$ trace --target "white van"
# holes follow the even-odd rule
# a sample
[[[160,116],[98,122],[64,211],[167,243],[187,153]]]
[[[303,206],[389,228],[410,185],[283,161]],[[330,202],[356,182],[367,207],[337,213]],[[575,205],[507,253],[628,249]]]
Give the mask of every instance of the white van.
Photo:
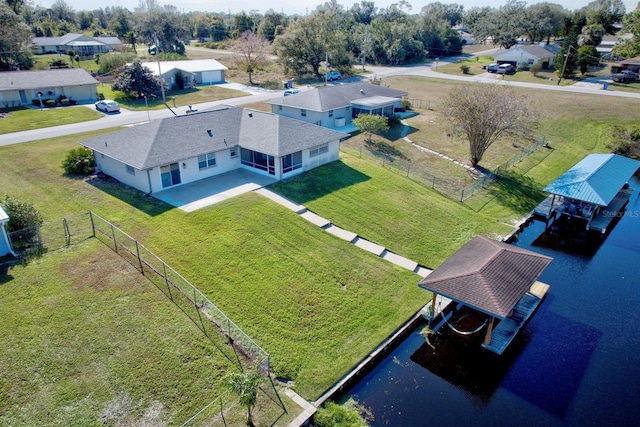
[[[515,67],[511,64],[505,63],[499,65],[497,71],[498,74],[511,74],[515,72]]]

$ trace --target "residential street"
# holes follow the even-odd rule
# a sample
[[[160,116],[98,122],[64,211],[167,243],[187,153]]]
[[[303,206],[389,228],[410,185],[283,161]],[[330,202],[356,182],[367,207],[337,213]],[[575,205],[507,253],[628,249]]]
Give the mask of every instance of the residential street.
[[[571,92],[640,99],[640,94],[627,92],[602,90],[602,84],[598,83],[590,84],[577,84],[570,86],[549,85],[511,81],[507,75],[507,78],[488,73],[472,77],[467,77],[440,73],[435,70],[435,64],[422,64],[418,65],[393,67],[373,66],[366,66],[367,71],[373,72],[366,78],[383,78],[398,75],[405,75],[422,76],[469,82],[494,83],[534,89]],[[169,110],[131,111],[123,109],[119,114],[111,114],[94,121],[72,124],[2,135],[0,137],[0,146],[54,137],[119,126],[133,125],[165,117],[170,117],[174,114]],[[246,86],[234,84],[227,84],[227,86],[236,89],[251,91],[252,95],[194,105],[193,108],[201,111],[223,105],[229,105],[240,106],[246,104],[264,101],[283,95],[281,90],[270,91],[262,89],[255,90]],[[358,81],[362,77],[353,77],[333,84],[340,84]],[[443,58],[439,63],[455,62],[457,58]],[[180,107],[174,112],[185,115],[186,107]],[[74,108],[94,108],[93,104],[71,107]],[[481,56],[487,52],[477,52]]]

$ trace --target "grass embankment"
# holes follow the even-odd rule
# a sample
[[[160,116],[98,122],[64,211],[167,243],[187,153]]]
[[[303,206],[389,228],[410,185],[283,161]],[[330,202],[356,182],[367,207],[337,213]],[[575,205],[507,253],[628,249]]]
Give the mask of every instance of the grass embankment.
[[[289,211],[252,193],[188,214],[118,184],[67,178],[59,166],[67,151],[88,134],[0,148],[0,177],[4,193],[35,204],[49,221],[92,209],[139,239],[203,291],[271,355],[276,374],[293,378],[296,390],[309,400],[317,397],[430,297],[415,286],[419,278],[316,228]],[[503,234],[513,220],[519,219],[543,196],[540,189],[589,152],[606,152],[607,130],[611,123],[638,124],[632,100],[538,91],[533,94],[545,106],[540,131],[548,137],[553,150],[539,150],[515,168],[515,173],[461,205],[393,172],[346,154],[341,160],[274,187],[277,191],[299,201],[332,222],[432,268],[476,234]],[[86,251],[79,249],[48,255],[42,261],[9,271],[13,278],[0,286],[0,293],[16,294],[13,298],[0,297],[2,310],[23,310],[18,299],[49,301],[48,288],[58,282],[59,302],[51,310],[77,312],[73,296],[77,279],[91,290],[101,283],[119,283],[120,268],[105,268],[103,275],[88,274],[85,259],[102,259],[101,250],[88,244]],[[33,331],[11,328],[11,345],[0,346],[0,359],[9,361],[3,372],[23,372],[13,352],[39,353],[39,347],[29,338]],[[175,380],[172,367],[153,379],[138,374],[140,384],[133,392],[120,385],[94,392],[108,401],[124,389],[136,396],[154,395],[151,390],[167,388]],[[386,79],[392,87],[404,86],[419,100],[446,93],[451,84],[413,78]],[[3,385],[1,415],[19,418],[19,408],[29,404],[31,397],[17,393],[17,375]],[[46,401],[56,401],[56,408],[73,406],[72,413],[86,412],[94,417],[101,404],[81,405],[62,390],[50,387],[39,391]],[[79,343],[100,343],[104,336],[90,329]],[[52,335],[57,335],[56,322],[37,317]],[[81,372],[88,361],[72,362],[66,372]],[[135,364],[120,368],[126,378],[139,372]],[[29,288],[21,285],[37,276],[43,285]],[[178,407],[177,401],[159,395],[165,407]],[[130,305],[132,320],[145,313]],[[413,133],[427,145],[432,137],[417,136],[430,128]],[[105,355],[100,352],[90,363],[100,364]],[[161,300],[166,297],[143,280]],[[51,416],[34,408],[37,418]],[[150,356],[146,364],[164,364]],[[87,317],[96,306],[86,303]],[[435,126],[435,139],[443,132]],[[48,261],[53,255],[61,261]],[[176,312],[176,319],[187,316]]]

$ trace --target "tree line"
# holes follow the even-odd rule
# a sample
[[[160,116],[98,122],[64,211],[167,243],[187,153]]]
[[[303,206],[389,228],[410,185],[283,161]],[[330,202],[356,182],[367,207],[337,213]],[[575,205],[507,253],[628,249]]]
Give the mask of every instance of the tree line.
[[[33,64],[29,48],[33,37],[55,37],[71,32],[83,32],[94,36],[109,35],[118,37],[129,46],[158,44],[159,51],[183,54],[188,40],[208,41],[213,48],[231,46],[243,33],[250,32],[265,42],[284,66],[285,72],[319,74],[323,64],[339,70],[347,70],[356,62],[396,65],[420,62],[429,57],[440,57],[460,54],[466,40],[460,34],[466,29],[479,43],[488,43],[508,48],[525,39],[532,43],[561,38],[568,39],[576,50],[583,45],[596,46],[605,34],[615,34],[621,22],[635,37],[621,44],[616,54],[623,57],[640,56],[640,11],[626,14],[622,0],[597,0],[577,11],[570,11],[558,4],[545,2],[529,5],[524,1],[508,0],[500,7],[476,7],[466,10],[459,4],[430,3],[415,11],[407,0],[401,0],[387,7],[378,8],[373,1],[360,1],[347,8],[332,0],[328,1],[306,15],[288,15],[270,10],[262,14],[255,10],[235,14],[207,12],[181,12],[174,5],[160,5],[159,0],[139,0],[138,6],[131,11],[123,7],[108,7],[91,10],[74,11],[64,0],[57,0],[49,9],[34,4],[28,0],[0,0],[0,70],[29,69]]]

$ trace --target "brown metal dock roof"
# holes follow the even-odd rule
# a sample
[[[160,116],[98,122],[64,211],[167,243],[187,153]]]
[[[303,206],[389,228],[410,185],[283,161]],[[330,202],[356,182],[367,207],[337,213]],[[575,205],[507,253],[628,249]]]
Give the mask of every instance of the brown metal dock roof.
[[[494,317],[502,319],[506,318],[519,301],[528,290],[553,259],[506,243],[496,241],[477,235],[419,283],[420,287],[446,297]]]

